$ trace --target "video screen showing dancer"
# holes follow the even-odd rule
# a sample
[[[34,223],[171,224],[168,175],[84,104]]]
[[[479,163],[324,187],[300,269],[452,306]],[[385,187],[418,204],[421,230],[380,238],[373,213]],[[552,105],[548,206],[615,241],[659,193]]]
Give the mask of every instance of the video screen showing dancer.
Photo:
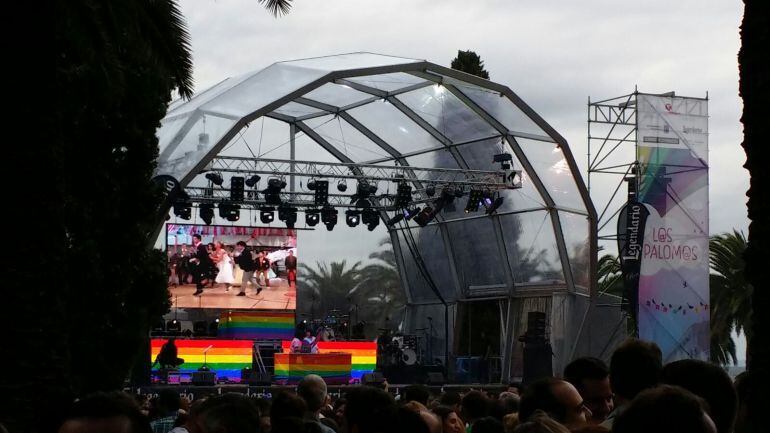
[[[292,229],[255,227],[209,226],[167,224],[168,283],[173,308],[281,309],[296,310],[297,244],[296,231]]]

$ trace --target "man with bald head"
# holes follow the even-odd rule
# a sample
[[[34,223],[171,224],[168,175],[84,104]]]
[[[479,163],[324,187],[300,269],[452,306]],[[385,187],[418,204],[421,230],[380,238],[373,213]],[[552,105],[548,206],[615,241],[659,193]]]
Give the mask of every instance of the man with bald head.
[[[571,430],[579,428],[587,424],[587,420],[592,415],[581,396],[573,385],[566,381],[553,378],[545,378],[534,382],[527,387],[520,400],[519,413],[519,420],[523,423],[539,409]]]
[[[320,413],[325,403],[327,395],[327,385],[319,375],[311,374],[304,377],[299,383],[297,387],[297,393],[305,402],[308,408],[308,418],[316,422],[321,426],[321,430],[325,433],[335,433],[334,430],[320,422]]]

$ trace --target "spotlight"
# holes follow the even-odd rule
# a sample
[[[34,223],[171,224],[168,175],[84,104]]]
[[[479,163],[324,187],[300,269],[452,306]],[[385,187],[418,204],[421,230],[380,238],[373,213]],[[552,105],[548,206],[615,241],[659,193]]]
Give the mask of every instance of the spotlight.
[[[327,229],[327,230],[331,231],[337,223],[338,219],[338,211],[334,208],[327,205],[321,211],[321,218]]]
[[[432,197],[434,196],[436,191],[435,189],[435,185],[428,185],[425,190],[426,194],[430,197]]]
[[[418,207],[414,207],[416,208],[408,209],[404,209],[403,213],[404,217],[407,221],[412,219],[422,210]]]
[[[337,188],[339,192],[345,192],[347,189],[347,185],[345,181],[341,179],[337,185]]]
[[[229,202],[221,202],[219,205],[219,216],[226,219],[227,221],[234,222],[239,220],[239,212],[240,206]]]
[[[435,218],[435,214],[433,209],[429,206],[425,206],[414,218],[415,222],[422,227],[426,226],[429,222]]]
[[[377,210],[371,208],[367,208],[362,211],[361,217],[361,221],[366,224],[369,231],[373,231],[379,224],[380,220],[379,214]]]
[[[320,211],[317,209],[306,209],[305,212],[305,221],[307,226],[313,227],[317,225],[320,221]]]
[[[192,204],[187,199],[176,201],[173,205],[173,209],[175,216],[179,217],[185,220],[190,220],[192,215]]]
[[[274,208],[272,207],[261,207],[260,210],[260,221],[264,224],[269,224],[273,222],[274,220]]]
[[[210,203],[203,203],[199,205],[199,211],[201,219],[205,222],[206,225],[210,225],[212,223],[214,216],[214,205]]]
[[[397,213],[385,223],[389,226],[393,226],[405,218],[404,214],[402,213]]]
[[[230,200],[234,202],[242,202],[244,198],[244,188],[245,178],[238,176],[234,176],[230,178]]]
[[[328,196],[329,182],[326,180],[317,180],[313,182],[313,186],[312,190],[315,192],[314,197],[314,204],[317,206],[321,206],[325,205],[328,201]],[[310,189],[310,182],[308,186]]]
[[[268,180],[268,184],[266,189],[262,191],[265,196],[265,200],[268,205],[279,205],[282,203],[280,195],[282,189],[286,187],[286,182],[280,178],[275,177]]]
[[[223,178],[221,174],[214,172],[208,172],[210,173],[206,173],[205,178],[212,182],[214,184],[220,187],[223,183]]]
[[[407,206],[411,202],[412,196],[412,186],[404,182],[400,182],[397,188],[397,193],[394,204],[398,208],[403,208]]]
[[[288,229],[289,228],[293,228],[297,220],[297,208],[289,206],[281,206],[278,210],[279,220],[284,221]]]
[[[466,213],[478,211],[479,205],[483,198],[483,193],[482,190],[472,189],[469,194],[469,198],[465,208]]]
[[[217,336],[219,323],[220,322],[219,318],[217,318],[209,324],[209,335],[213,336]]]
[[[487,212],[486,210],[487,215],[490,215],[496,211],[503,203],[503,197],[496,197],[492,202],[490,206],[487,206]]]
[[[253,175],[251,176],[245,180],[245,185],[251,188],[255,187],[261,179],[262,178],[258,175]]]
[[[358,225],[360,221],[360,212],[356,210],[348,210],[345,212],[346,216],[346,222],[349,227],[354,227]]]

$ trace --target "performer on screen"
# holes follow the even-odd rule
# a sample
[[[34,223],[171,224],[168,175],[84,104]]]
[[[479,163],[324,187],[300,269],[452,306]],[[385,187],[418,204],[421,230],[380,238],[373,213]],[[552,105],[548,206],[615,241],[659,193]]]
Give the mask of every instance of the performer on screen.
[[[269,288],[270,284],[270,278],[269,274],[270,268],[270,262],[265,251],[260,251],[257,258],[256,262],[257,268],[257,277],[259,282],[260,277],[264,279],[264,285]]]
[[[193,234],[193,242],[194,252],[190,260],[193,276],[193,280],[196,285],[196,292],[192,295],[197,296],[203,294],[204,281],[211,265],[209,255],[206,246],[202,243],[200,234]]]
[[[225,291],[229,292],[233,282],[234,282],[233,267],[232,260],[228,252],[221,241],[215,242],[215,249],[212,258],[218,270],[215,282],[220,283],[225,285]]]
[[[163,369],[175,368],[184,363],[184,359],[178,358],[178,351],[175,345],[175,338],[172,337],[163,345],[153,364],[153,368],[157,363]]]
[[[291,249],[288,252],[288,256],[284,259],[284,263],[287,271],[287,275],[288,283],[290,288],[296,288],[297,259],[294,255]]]
[[[237,296],[245,296],[246,289],[248,284],[252,284],[252,286],[256,288],[256,293],[259,294],[262,289],[259,285],[255,275],[256,267],[256,256],[253,250],[249,249],[245,241],[239,241],[236,246],[235,257],[235,261],[242,270],[242,278],[240,291]]]

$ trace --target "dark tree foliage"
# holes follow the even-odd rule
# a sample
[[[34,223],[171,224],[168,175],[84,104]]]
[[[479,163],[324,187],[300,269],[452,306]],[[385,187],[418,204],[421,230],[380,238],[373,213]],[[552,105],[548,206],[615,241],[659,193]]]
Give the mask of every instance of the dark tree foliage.
[[[20,60],[19,83],[28,94],[18,108],[21,119],[34,121],[35,128],[24,128],[26,140],[12,143],[20,151],[11,164],[11,172],[19,175],[11,196],[31,210],[16,217],[24,224],[9,233],[12,254],[4,287],[3,318],[11,323],[3,357],[10,361],[0,380],[0,395],[4,395],[0,418],[11,431],[56,430],[57,414],[72,398],[94,391],[120,388],[134,364],[144,365],[149,327],[169,309],[164,256],[152,248],[148,234],[152,231],[161,195],[151,182],[157,156],[156,130],[175,88],[183,96],[191,96],[192,86],[190,48],[184,22],[174,0],[143,0],[108,2],[81,0],[61,0],[53,3],[52,38],[27,48],[30,64]],[[53,62],[39,60],[53,46]]]
[[[466,51],[458,50],[458,54],[456,58],[451,61],[451,68],[486,79],[490,79],[489,74],[484,68],[484,63],[481,59],[480,56],[473,51]]]
[[[770,385],[770,335],[767,331],[770,327],[770,317],[766,314],[770,306],[770,293],[766,289],[770,276],[768,245],[770,241],[770,187],[766,170],[770,162],[770,149],[766,143],[770,133],[770,125],[767,105],[770,98],[770,65],[768,51],[770,44],[770,4],[764,0],[744,0],[745,8],[740,32],[742,45],[738,55],[740,79],[740,92],[744,108],[741,120],[744,126],[744,140],[742,144],[747,156],[745,166],[750,175],[750,187],[748,191],[748,214],[750,221],[748,243],[745,255],[747,281],[754,287],[752,303],[753,317],[748,368],[750,372],[749,409],[754,431],[763,431],[767,424],[762,414],[770,405],[770,397],[767,390]]]

